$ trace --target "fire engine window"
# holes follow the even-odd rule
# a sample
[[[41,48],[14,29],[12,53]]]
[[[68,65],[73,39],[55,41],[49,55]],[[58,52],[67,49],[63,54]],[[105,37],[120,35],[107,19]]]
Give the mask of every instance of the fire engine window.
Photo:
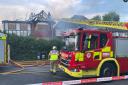
[[[78,33],[78,34],[65,37],[65,45],[67,48],[67,50],[71,51],[76,50],[80,50],[80,33]]]
[[[98,46],[98,34],[92,34],[90,41],[90,47],[87,47],[91,49],[89,50],[96,49]]]
[[[83,40],[82,46],[83,48],[81,49],[86,50],[87,50],[87,45],[88,45],[87,41],[87,37],[88,35],[84,33],[83,36],[82,40],[83,38],[82,42]]]
[[[84,34],[83,37],[83,50],[90,50],[98,48],[98,34]]]
[[[108,39],[106,34],[100,34],[100,48],[103,48],[106,44]]]
[[[75,50],[80,50],[80,37],[81,33],[78,33],[76,37],[75,38],[75,42],[76,42],[75,46]]]

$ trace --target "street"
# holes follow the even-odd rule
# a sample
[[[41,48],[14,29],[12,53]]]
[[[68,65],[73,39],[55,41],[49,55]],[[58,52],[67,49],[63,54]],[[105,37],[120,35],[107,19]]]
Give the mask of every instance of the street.
[[[59,81],[74,80],[78,80],[75,78],[73,78],[69,76],[61,71],[57,71],[59,72],[55,75],[51,74],[48,70],[49,69],[49,65],[47,65],[45,66],[30,67],[26,67],[23,71],[15,73],[5,74],[1,74],[0,77],[0,83],[1,81],[0,85],[27,85],[36,84],[44,82],[52,82]],[[128,80],[122,80],[118,81],[114,81],[105,83],[99,83],[85,84],[81,84],[84,85],[126,85],[128,82]]]

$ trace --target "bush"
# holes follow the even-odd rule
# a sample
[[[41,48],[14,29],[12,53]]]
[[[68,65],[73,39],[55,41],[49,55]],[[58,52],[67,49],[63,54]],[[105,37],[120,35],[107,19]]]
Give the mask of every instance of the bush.
[[[51,49],[53,45],[57,46],[58,50],[60,50],[64,44],[61,39],[49,40],[51,41],[40,39],[41,40],[37,40],[31,37],[24,37],[13,35],[8,35],[8,42],[10,45],[11,55],[11,59],[16,60],[33,60],[37,59],[37,55],[38,53],[43,51],[46,55],[46,59],[48,55],[48,54]]]

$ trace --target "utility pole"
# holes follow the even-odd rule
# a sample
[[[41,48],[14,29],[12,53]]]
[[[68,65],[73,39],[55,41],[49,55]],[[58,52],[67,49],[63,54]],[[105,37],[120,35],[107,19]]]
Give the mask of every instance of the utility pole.
[[[53,20],[49,11],[48,16],[48,23],[50,28],[51,34],[51,39],[53,40],[55,36],[54,33],[54,27],[53,26],[55,22]]]

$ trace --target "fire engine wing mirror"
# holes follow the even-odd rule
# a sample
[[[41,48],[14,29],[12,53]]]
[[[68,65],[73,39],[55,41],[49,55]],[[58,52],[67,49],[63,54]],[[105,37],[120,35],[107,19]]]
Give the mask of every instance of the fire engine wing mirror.
[[[67,47],[65,46],[61,48],[64,50],[67,50]]]
[[[61,51],[62,50],[63,51],[68,51],[67,47],[66,46],[62,47]]]

